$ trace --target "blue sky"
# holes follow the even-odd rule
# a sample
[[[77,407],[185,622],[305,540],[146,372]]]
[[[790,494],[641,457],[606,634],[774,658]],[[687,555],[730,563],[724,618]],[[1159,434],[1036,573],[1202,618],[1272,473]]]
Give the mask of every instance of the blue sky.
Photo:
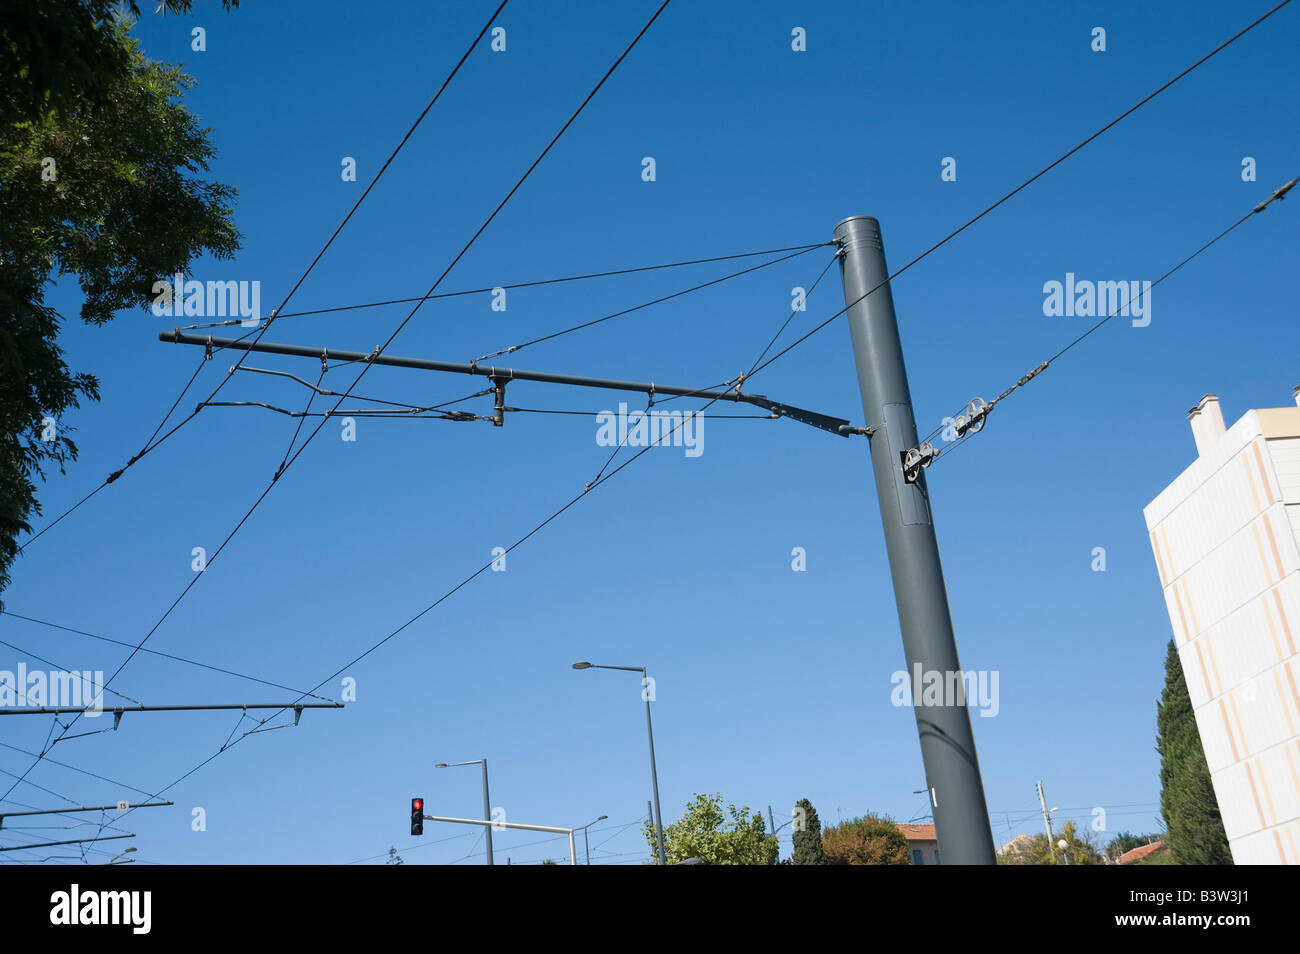
[[[787,421],[706,420],[704,454],[656,448],[356,667],[357,701],[341,711],[307,712],[298,728],[247,737],[165,794],[177,807],[132,813],[139,862],[352,862],[398,848],[408,863],[482,863],[479,833],[429,823],[421,840],[407,834],[407,799],[423,794],[432,814],[473,815],[482,809],[478,772],[432,764],[488,757],[493,800],[515,822],[592,827],[593,861],[639,863],[649,778],[637,675],[570,670],[572,660],[650,667],[665,821],[701,791],[779,815],[807,796],[827,823],[873,810],[906,820],[925,814],[924,777],[912,711],[890,705],[891,674],[905,666],[866,446]],[[912,258],[1265,11],[1224,4],[907,4],[677,3],[673,3],[444,283],[447,291],[826,241],[844,216],[877,216],[892,267]],[[1170,630],[1140,510],[1195,457],[1185,412],[1207,390],[1219,393],[1230,423],[1248,408],[1288,404],[1297,373],[1290,262],[1300,250],[1291,203],[1277,203],[1153,292],[1149,327],[1114,321],[997,410],[982,433],[928,476],[963,666],[1000,673],[1000,713],[973,721],[996,842],[1040,828],[1034,782],[1075,819],[1106,809],[1108,832],[1154,830],[1160,809],[1154,714]],[[576,495],[608,458],[588,417],[514,414],[505,425],[360,419],[355,443],[329,422],[147,647],[306,690],[399,626]],[[1295,91],[1296,11],[1285,9],[893,283],[918,423],[925,432],[976,394],[989,399],[1085,329],[1089,319],[1045,317],[1042,284],[1053,279],[1152,280],[1297,174],[1297,131],[1276,107]],[[264,311],[285,296],[489,15],[495,4],[389,3],[378,16],[325,2],[223,11],[207,2],[191,18],[144,16],[136,31],[150,57],[183,64],[198,82],[186,100],[218,147],[211,177],[236,186],[243,247],[235,261],[197,263],[191,278],[260,281]],[[658,5],[510,3],[505,53],[479,47],[288,308],[292,311],[422,295],[542,149]],[[24,553],[4,598],[9,611],[137,643],[191,579],[192,548],[214,549],[263,490],[288,446],[295,422],[258,408],[210,408]],[[704,386],[745,371],[831,257],[826,249],[511,355],[518,368]],[[175,321],[136,311],[97,329],[70,322],[61,340],[71,367],[99,375],[104,399],[71,415],[81,460],[40,487],[47,519],[61,513],[138,450],[197,366],[202,352],[156,341]],[[729,273],[752,259],[515,291],[496,313],[487,294],[429,302],[387,350],[460,362]],[[50,756],[119,785],[43,761],[9,798],[27,805],[100,804],[159,790],[219,750],[236,721],[230,713],[126,715],[120,731],[59,743]],[[746,390],[862,423],[847,326],[842,318],[747,383]],[[141,653],[113,686],[149,704],[288,701],[292,694]],[[367,351],[385,341],[409,310],[393,306],[277,321],[266,340]],[[0,638],[70,669],[117,669],[123,648],[7,617]],[[407,403],[453,400],[479,389],[480,381],[375,367],[357,392]],[[634,397],[516,382],[511,405],[597,412]],[[239,372],[221,397],[302,408],[307,391],[288,380]],[[782,338],[787,344],[845,304],[833,269]],[[496,836],[499,862],[561,856],[565,844],[522,832]],[[2,741],[35,752],[51,730],[46,718],[7,718]],[[233,360],[223,353],[204,368],[182,411],[215,388]],[[315,361],[261,355],[245,363],[316,379]],[[32,759],[4,747],[0,769],[21,775]],[[66,314],[80,305],[72,282],[49,294]],[[335,370],[324,384],[344,391],[356,372]],[[344,156],[356,157],[359,182],[340,180]],[[791,548],[806,548],[807,572],[791,571]],[[1258,182],[1242,182],[1242,157],[1256,159]],[[1090,50],[1093,27],[1107,29],[1107,51]],[[792,28],[807,30],[807,52],[791,51]],[[957,181],[940,181],[945,156],[957,159]],[[206,52],[190,49],[194,25],[206,28]],[[1096,546],[1107,549],[1107,572],[1090,570]]]

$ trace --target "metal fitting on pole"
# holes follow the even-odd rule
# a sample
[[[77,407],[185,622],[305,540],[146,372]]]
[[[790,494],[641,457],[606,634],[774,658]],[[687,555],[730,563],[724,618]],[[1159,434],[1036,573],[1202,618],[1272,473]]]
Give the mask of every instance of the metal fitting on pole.
[[[493,390],[495,397],[494,414],[491,420],[494,426],[498,427],[503,426],[505,411],[505,379],[496,377],[492,377],[490,380],[493,386]]]

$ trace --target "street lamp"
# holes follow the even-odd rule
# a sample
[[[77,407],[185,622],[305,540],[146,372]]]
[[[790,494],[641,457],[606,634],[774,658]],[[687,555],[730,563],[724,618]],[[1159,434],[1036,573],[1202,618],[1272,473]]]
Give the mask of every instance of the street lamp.
[[[481,759],[454,763],[436,763],[435,768],[441,769],[468,765],[481,764],[482,770],[484,808],[484,821],[492,822],[491,814],[488,777],[487,759]],[[494,858],[492,836],[492,827],[489,825],[484,827],[487,861],[487,865],[494,865]]]
[[[643,698],[645,702],[652,778],[652,787],[654,799],[655,822],[659,859],[659,864],[663,865],[667,864],[660,805],[659,789],[656,769],[649,694],[644,691],[648,677],[645,667],[634,667],[598,665],[585,661],[579,661],[572,664],[572,669],[581,670],[594,668],[638,672],[642,673]]]
[[[601,815],[595,820],[587,825],[573,830],[582,830],[584,833],[584,847],[586,858],[586,864],[590,866],[589,843],[587,829],[600,821],[607,819],[608,815]]]

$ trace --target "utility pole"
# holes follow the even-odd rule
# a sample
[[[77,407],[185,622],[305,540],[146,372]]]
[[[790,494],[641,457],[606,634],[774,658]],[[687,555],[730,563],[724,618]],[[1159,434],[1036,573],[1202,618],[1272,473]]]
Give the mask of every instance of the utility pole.
[[[490,803],[487,758],[476,760],[470,760],[457,763],[436,763],[434,767],[439,769],[477,764],[481,764],[482,770],[484,813],[484,820],[490,823],[492,819]],[[494,866],[494,854],[492,836],[493,826],[490,825],[484,829],[485,835],[486,865]]]
[[[650,688],[652,682],[645,667],[634,667],[593,664],[584,660],[572,663],[573,670],[603,669],[642,672],[642,698],[645,703],[650,760],[653,802],[653,811],[651,817],[652,826],[655,830],[660,864],[667,864],[661,812],[651,717],[650,703],[653,693]]]
[[[1051,823],[1051,813],[1058,810],[1054,808],[1050,810],[1047,808],[1042,781],[1038,780],[1036,786],[1046,830],[1049,856],[1059,847],[1062,852],[1064,865],[1070,865],[1068,843],[1062,838],[1060,845],[1054,844],[1054,835]]]
[[[663,843],[662,838],[660,838],[654,851],[660,865],[667,865],[666,856],[663,852]],[[648,817],[651,827],[655,828],[656,832],[661,831],[661,826],[656,829],[655,822],[655,816],[652,802],[648,800],[647,805],[648,813]]]
[[[1049,848],[1054,847],[1053,842],[1054,835],[1051,823],[1050,813],[1047,809],[1042,781],[1040,779],[1036,784],[1036,788],[1039,799],[1049,845]]]
[[[872,463],[909,675],[919,668],[924,677],[936,672],[943,686],[961,686],[961,691],[933,706],[920,698],[912,699],[939,844],[945,861],[951,864],[995,864],[995,854],[925,479],[918,457],[917,435],[878,220],[856,215],[840,222],[833,232],[841,252],[841,273],[867,429],[870,434]]]

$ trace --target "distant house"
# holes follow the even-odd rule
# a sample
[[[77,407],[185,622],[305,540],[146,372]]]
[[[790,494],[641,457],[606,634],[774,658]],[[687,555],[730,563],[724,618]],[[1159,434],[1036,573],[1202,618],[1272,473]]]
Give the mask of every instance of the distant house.
[[[913,865],[937,865],[941,863],[935,828],[933,824],[908,824],[896,825],[907,839],[910,859]]]
[[[999,848],[996,853],[999,855],[1028,851],[1032,846],[1034,841],[1033,837],[1027,834],[1020,833]]]
[[[1136,864],[1165,849],[1167,844],[1163,841],[1156,841],[1123,853],[1115,862],[1119,865]]]

